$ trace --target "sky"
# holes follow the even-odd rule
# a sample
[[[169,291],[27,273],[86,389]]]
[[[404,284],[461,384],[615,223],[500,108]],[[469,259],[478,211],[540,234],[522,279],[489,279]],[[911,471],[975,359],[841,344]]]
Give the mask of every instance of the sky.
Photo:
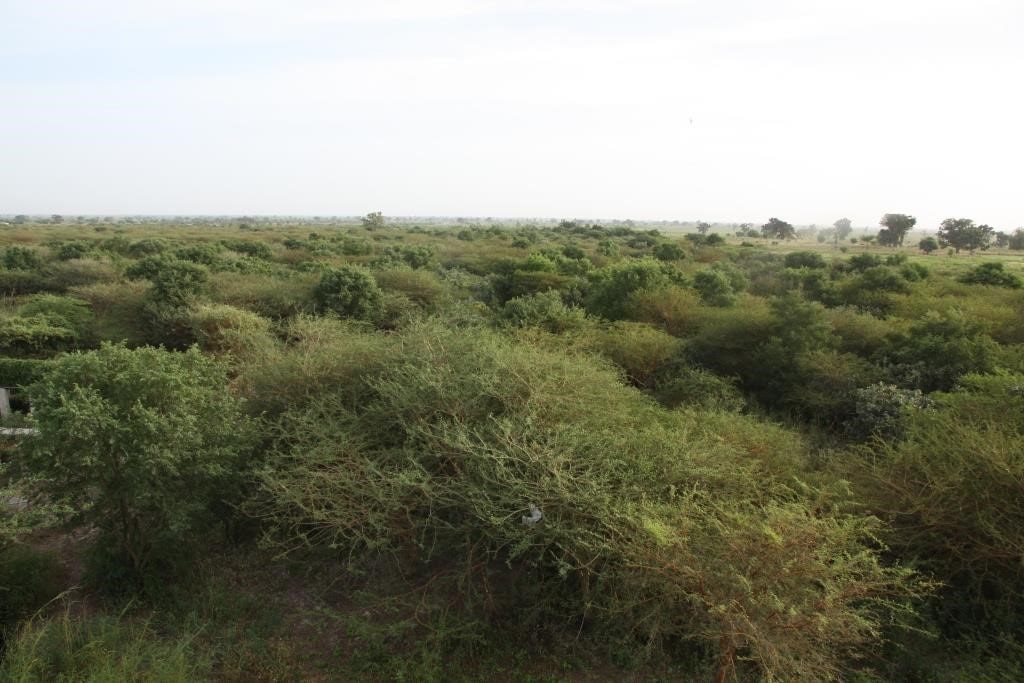
[[[857,225],[876,225],[883,213],[910,213],[927,229],[948,217],[968,217],[1007,230],[1024,225],[1024,3],[1019,0],[364,0],[0,0],[0,214],[219,214],[447,216],[589,218],[763,223],[773,215],[797,224],[828,224],[845,215]]]

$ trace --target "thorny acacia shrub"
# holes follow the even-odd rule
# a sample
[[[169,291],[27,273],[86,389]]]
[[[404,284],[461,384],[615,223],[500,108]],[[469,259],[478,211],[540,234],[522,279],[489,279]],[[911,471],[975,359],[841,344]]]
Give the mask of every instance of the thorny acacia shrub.
[[[933,395],[935,408],[909,412],[905,419],[905,437],[900,441],[877,442],[871,454],[864,452],[862,478],[865,494],[879,514],[892,519],[895,530],[892,543],[905,557],[914,557],[949,585],[939,609],[960,629],[973,625],[994,627],[1003,633],[1014,631],[1019,639],[1024,630],[1020,615],[1024,607],[1024,577],[1021,572],[1021,559],[1024,555],[1024,442],[1024,376],[1004,373],[993,375],[967,375],[955,392]]]
[[[520,345],[484,329],[452,331],[424,322],[402,334],[373,372],[283,417],[272,466],[261,474],[265,498],[256,508],[286,549],[310,545],[334,548],[353,559],[367,552],[391,557],[408,568],[433,566],[430,589],[451,590],[456,581],[463,606],[502,619],[521,607],[572,627],[631,634],[652,646],[677,639],[696,640],[718,650],[718,671],[723,676],[746,657],[769,677],[827,678],[849,665],[851,651],[878,638],[881,622],[900,611],[899,600],[916,592],[908,572],[884,568],[877,557],[877,520],[845,512],[833,502],[841,497],[797,485],[793,453],[779,457],[777,440],[749,448],[703,428],[704,413],[668,412],[620,382],[616,373],[595,359]],[[543,518],[528,524],[533,505]],[[733,414],[727,422],[752,420]]]

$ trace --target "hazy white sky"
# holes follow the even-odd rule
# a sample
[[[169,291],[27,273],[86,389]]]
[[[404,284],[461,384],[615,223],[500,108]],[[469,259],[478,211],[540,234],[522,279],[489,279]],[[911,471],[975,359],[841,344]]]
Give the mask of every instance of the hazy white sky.
[[[884,212],[913,213],[926,228],[949,216],[964,216],[1008,230],[1024,224],[1024,2],[1017,0],[363,0],[357,2],[310,0],[0,0],[0,213],[356,214],[589,217],[763,222],[772,215],[797,223],[829,223],[846,214],[858,225],[874,225]]]

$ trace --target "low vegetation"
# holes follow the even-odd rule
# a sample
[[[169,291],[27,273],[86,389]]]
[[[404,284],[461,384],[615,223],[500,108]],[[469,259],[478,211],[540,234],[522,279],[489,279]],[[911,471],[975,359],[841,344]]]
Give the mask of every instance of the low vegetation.
[[[396,223],[377,213],[355,221],[164,224],[21,224],[0,229],[0,385],[12,388],[13,427],[0,452],[0,678],[7,680],[920,680],[1014,680],[1024,669],[1024,497],[1024,294],[1021,262],[1011,237],[965,219],[949,219],[934,237],[913,236],[914,217],[887,213],[877,235],[855,235],[848,219],[816,232],[773,218],[762,227],[700,225],[685,235],[633,224]]]

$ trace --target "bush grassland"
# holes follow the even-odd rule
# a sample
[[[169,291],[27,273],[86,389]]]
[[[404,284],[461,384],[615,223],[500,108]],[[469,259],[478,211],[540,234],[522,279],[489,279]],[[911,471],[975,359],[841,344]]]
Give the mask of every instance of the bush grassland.
[[[437,680],[1006,681],[1024,678],[1024,253],[1003,247],[944,251],[917,239],[816,239],[812,231],[765,240],[753,230],[678,232],[631,224],[390,221],[375,213],[362,220],[198,220],[45,222],[0,226],[0,385],[10,389],[11,415],[0,455],[0,679],[120,681]]]

